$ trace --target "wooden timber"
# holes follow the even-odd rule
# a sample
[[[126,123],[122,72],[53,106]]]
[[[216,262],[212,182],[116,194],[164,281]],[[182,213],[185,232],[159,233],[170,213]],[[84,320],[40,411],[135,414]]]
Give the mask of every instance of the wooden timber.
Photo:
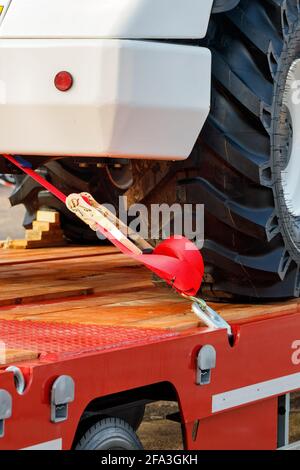
[[[95,325],[149,329],[159,329],[180,332],[203,327],[191,309],[191,302],[181,299],[172,289],[153,286],[151,273],[132,260],[119,253],[111,246],[97,247],[70,247],[27,250],[0,249],[0,320],[44,322],[87,325]],[[272,315],[276,316],[298,312],[300,303],[298,300],[260,305],[224,304],[209,304],[229,322],[239,324]],[[6,352],[6,364],[17,360],[31,360],[38,355],[30,351],[13,350]]]

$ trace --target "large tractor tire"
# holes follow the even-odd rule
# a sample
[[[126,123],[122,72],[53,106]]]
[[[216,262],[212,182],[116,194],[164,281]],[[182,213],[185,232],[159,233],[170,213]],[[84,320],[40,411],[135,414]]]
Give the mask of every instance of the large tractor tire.
[[[224,15],[215,15],[210,25],[208,44],[213,54],[213,76],[212,109],[201,138],[199,176],[185,182],[187,200],[204,203],[206,212],[204,256],[209,269],[212,293],[224,292],[241,297],[268,299],[298,297],[300,292],[300,157],[297,153],[300,127],[300,81],[300,49],[300,19],[299,2],[295,0],[242,0],[236,8]]]
[[[299,297],[300,290],[300,157],[296,154],[300,144],[300,83],[300,39],[300,19],[299,2],[295,0],[242,0],[232,11],[212,16],[207,37],[202,45],[210,48],[213,60],[212,98],[210,115],[189,160],[183,165],[174,164],[168,178],[164,178],[163,186],[158,187],[144,200],[148,205],[159,202],[205,204],[205,240],[203,250],[206,266],[206,275],[202,294],[217,299],[233,298],[247,300]]]

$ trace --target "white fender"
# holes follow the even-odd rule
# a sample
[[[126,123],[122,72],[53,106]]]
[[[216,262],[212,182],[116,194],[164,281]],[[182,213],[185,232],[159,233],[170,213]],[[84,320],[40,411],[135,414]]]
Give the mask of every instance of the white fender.
[[[10,4],[3,20],[0,29],[0,37],[7,38],[124,38],[128,39],[171,38],[203,38],[206,34],[212,8],[213,0],[10,0],[1,0],[0,5]]]
[[[141,158],[174,160],[188,158],[209,112],[210,100],[211,57],[210,50],[201,47],[145,41],[106,39],[0,39],[0,152],[25,155],[68,155]],[[65,69],[73,75],[74,85],[66,94],[57,90],[54,84],[54,76]]]

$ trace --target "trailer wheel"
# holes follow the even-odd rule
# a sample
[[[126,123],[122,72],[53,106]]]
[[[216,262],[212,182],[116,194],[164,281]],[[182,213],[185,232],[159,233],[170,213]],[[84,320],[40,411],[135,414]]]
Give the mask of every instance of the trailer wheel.
[[[131,450],[143,450],[143,447],[136,433],[130,425],[124,421],[118,418],[108,418],[100,421],[89,428],[85,433],[76,446],[75,450]]]

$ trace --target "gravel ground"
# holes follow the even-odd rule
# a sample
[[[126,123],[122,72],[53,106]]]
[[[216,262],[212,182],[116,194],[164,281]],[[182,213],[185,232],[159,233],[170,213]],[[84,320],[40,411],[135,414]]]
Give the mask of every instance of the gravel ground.
[[[180,424],[169,421],[164,418],[168,415],[177,412],[178,408],[176,403],[166,403],[161,402],[147,406],[145,418],[138,432],[145,449],[150,450],[179,450],[183,449],[181,430]],[[19,207],[11,208],[8,198],[12,189],[0,186],[0,240],[4,240],[8,238],[22,238],[24,234],[22,223],[24,215],[24,207]],[[291,441],[300,440],[300,394],[294,394],[291,418]]]
[[[23,238],[24,234],[24,230],[22,226],[23,217],[25,212],[23,206],[11,208],[8,197],[13,189],[1,186],[0,187],[0,240],[4,240],[8,238]]]
[[[290,438],[291,442],[295,442],[300,440],[300,393],[296,393],[291,395],[291,408],[292,410],[290,418]]]
[[[171,403],[159,402],[147,406],[144,420],[138,432],[139,437],[145,449],[150,450],[182,450],[183,448],[181,428],[180,424],[165,419],[166,416],[178,412],[178,407],[177,403]]]

